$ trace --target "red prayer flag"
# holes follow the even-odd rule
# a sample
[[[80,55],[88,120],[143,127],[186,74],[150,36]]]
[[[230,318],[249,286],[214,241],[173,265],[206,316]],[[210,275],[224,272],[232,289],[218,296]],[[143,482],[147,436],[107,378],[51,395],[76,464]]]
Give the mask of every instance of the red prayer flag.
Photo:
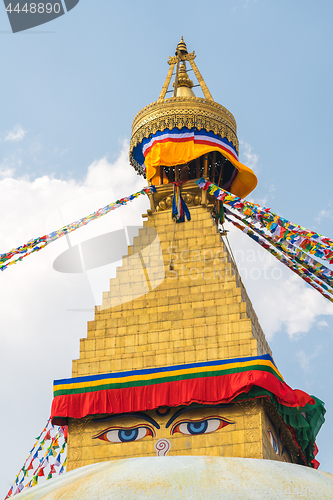
[[[33,469],[33,459],[32,459],[29,465],[26,470],[27,472],[32,469]]]
[[[42,467],[38,472],[38,475],[39,477],[44,476],[44,468],[46,467]]]

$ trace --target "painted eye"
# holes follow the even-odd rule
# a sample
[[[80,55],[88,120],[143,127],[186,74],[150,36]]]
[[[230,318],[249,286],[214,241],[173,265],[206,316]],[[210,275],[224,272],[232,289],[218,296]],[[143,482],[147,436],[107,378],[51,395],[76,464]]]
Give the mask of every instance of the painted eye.
[[[200,420],[186,421],[176,424],[172,430],[172,434],[179,432],[179,433],[187,435],[197,435],[210,433],[220,429],[234,422],[230,421],[226,419],[218,418],[207,418]]]
[[[154,432],[151,428],[147,427],[134,427],[130,428],[110,428],[104,431],[93,437],[93,439],[100,439],[106,441],[115,443],[124,442],[131,442],[140,440],[147,436],[154,436]]]
[[[268,432],[271,443],[272,446],[276,455],[279,455],[279,447],[278,443],[273,434],[271,430],[272,429],[268,429]]]

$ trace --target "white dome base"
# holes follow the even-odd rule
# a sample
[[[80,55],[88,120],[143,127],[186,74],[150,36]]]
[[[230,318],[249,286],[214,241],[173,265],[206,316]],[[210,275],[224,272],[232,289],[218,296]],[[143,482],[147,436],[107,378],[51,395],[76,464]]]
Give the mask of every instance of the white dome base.
[[[162,499],[211,500],[221,499],[226,500],[279,500],[283,499],[312,500],[333,499],[333,475],[306,467],[293,464],[267,460],[203,456],[167,456],[165,457],[142,457],[104,462],[79,468],[19,494],[18,500],[89,500],[158,500]]]

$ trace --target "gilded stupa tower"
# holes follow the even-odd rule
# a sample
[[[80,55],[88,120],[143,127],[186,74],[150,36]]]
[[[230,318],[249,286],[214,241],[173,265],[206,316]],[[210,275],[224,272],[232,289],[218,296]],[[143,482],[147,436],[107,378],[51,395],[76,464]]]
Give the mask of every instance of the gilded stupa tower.
[[[202,177],[242,198],[253,190],[257,182],[254,173],[239,162],[236,121],[228,110],[214,101],[195,63],[195,53],[189,53],[182,38],[174,56],[169,59],[169,71],[158,100],[140,111],[133,120],[130,154],[131,163],[156,189],[150,196],[151,206],[143,226],[104,296],[102,305],[96,308],[95,320],[88,323],[88,337],[81,340],[80,359],[73,361],[73,379],[56,383],[53,416],[69,418],[68,470],[97,462],[128,457],[155,456],[160,445],[170,455],[206,455],[254,458],[303,463],[310,459],[299,447],[283,418],[283,402],[299,407],[294,394],[285,395],[282,379],[271,357],[271,352],[231,256],[218,229],[218,212],[215,198],[199,188],[195,181]],[[175,221],[176,187],[180,192],[190,219],[182,223]],[[190,65],[206,98],[195,97],[186,65]],[[166,97],[173,73],[175,77],[171,98]],[[147,426],[146,418],[154,420],[159,428]],[[118,384],[110,377],[104,374],[117,374]],[[277,385],[275,393],[266,394]],[[146,380],[152,392],[147,393]],[[179,410],[179,418],[173,418]]]
[[[87,336],[80,341],[80,359],[73,361],[72,378],[55,381],[52,417],[54,424],[68,424],[68,468],[76,479],[93,473],[105,475],[109,461],[113,461],[116,479],[126,465],[127,481],[132,470],[143,476],[156,473],[152,460],[157,460],[159,473],[163,475],[163,464],[175,464],[174,475],[183,465],[194,467],[192,483],[204,474],[221,481],[223,492],[230,478],[211,472],[218,462],[226,471],[231,463],[236,476],[244,474],[251,478],[262,467],[267,469],[267,481],[276,469],[276,485],[286,477],[281,461],[302,465],[302,469],[315,473],[315,437],[322,421],[321,402],[301,391],[293,390],[285,383],[274,362],[271,352],[226,243],[226,234],[219,224],[223,219],[223,206],[195,182],[202,178],[240,197],[245,197],[255,188],[257,180],[253,172],[239,161],[236,121],[228,110],[214,101],[196,65],[194,52],[189,54],[182,38],[174,56],[169,58],[169,71],[158,100],[142,109],[134,118],[130,148],[130,161],[137,172],[145,177],[150,187],[150,206],[138,235],[134,240],[103,297],[103,303],[96,308],[94,320],[89,322]],[[202,90],[204,98],[195,97],[195,86],[188,74],[190,69]],[[269,459],[255,461],[229,462],[235,459]],[[224,498],[265,498],[235,495]],[[137,492],[125,498],[141,498]],[[180,498],[202,498],[185,494]],[[159,484],[169,477],[166,472]],[[223,498],[218,494],[208,498]],[[168,462],[158,461],[165,456]]]

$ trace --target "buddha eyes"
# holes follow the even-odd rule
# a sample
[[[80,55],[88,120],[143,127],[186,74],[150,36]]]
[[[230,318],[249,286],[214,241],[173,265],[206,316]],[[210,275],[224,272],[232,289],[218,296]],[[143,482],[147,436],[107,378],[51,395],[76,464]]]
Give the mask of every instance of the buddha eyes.
[[[156,434],[154,428],[149,425],[138,425],[140,424],[130,427],[111,427],[104,430],[93,437],[93,439],[98,439],[113,443],[122,443],[138,441],[148,436],[155,437]],[[183,420],[174,424],[174,425],[171,429],[171,435],[178,433],[185,435],[198,435],[212,433],[234,422],[227,419],[215,416],[196,420]]]
[[[232,421],[219,417],[209,418],[199,420],[183,421],[175,425],[172,429],[171,434],[179,433],[187,435],[195,435],[211,433],[233,423]]]
[[[104,431],[93,437],[93,439],[100,439],[105,441],[114,443],[127,442],[131,442],[140,440],[147,436],[154,437],[155,434],[153,429],[147,426],[135,426],[137,427],[123,428],[110,428]]]

